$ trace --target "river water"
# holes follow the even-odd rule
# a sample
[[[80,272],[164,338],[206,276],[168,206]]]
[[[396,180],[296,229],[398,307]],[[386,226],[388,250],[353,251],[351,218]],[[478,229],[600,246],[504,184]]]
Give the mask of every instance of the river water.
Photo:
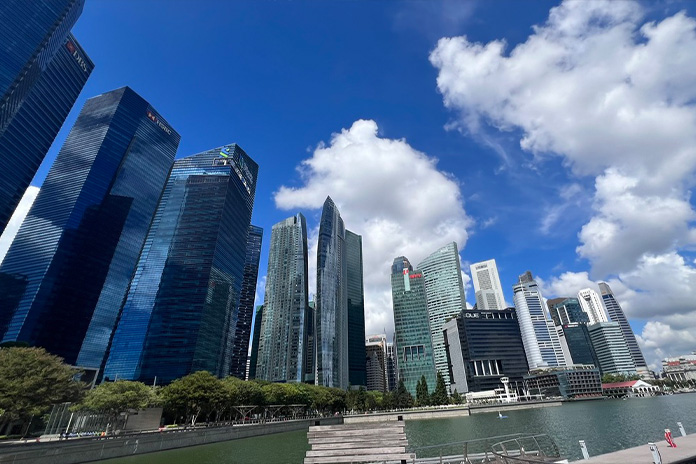
[[[406,432],[410,445],[414,448],[515,433],[536,433],[550,435],[559,447],[562,456],[572,460],[582,459],[578,440],[585,440],[591,456],[636,446],[662,439],[665,428],[670,428],[675,436],[680,436],[676,423],[681,420],[688,433],[696,433],[696,393],[658,397],[565,403],[561,406],[505,412],[507,419],[499,419],[496,411],[459,418],[406,421]],[[110,464],[281,464],[301,463],[308,448],[306,431],[299,431],[162,452],[105,461]],[[424,450],[419,456],[434,455]]]

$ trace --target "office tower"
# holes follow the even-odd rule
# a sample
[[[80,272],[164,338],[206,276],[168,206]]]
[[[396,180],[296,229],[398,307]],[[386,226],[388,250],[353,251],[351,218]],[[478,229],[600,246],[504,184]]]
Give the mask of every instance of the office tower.
[[[195,371],[206,370],[220,377],[229,375],[247,253],[247,244],[258,170],[257,164],[235,143],[176,160],[169,175],[145,243],[116,328],[104,370],[104,378],[138,380],[151,384],[156,379],[158,384],[165,384]]]
[[[256,312],[254,320],[254,324],[253,337],[250,357],[249,362],[249,368],[247,378],[248,381],[256,378],[256,369],[261,329],[263,314],[263,305],[258,305],[256,308]]]
[[[567,364],[578,364],[593,365],[599,369],[599,361],[593,346],[586,323],[576,322],[571,322],[557,327],[558,333],[561,344],[568,352],[568,356],[566,356]]]
[[[386,358],[385,362],[386,366],[386,371],[387,391],[392,391],[396,389],[398,385],[398,368],[397,357],[395,347],[393,342],[388,342],[386,350]]]
[[[436,368],[442,375],[449,392],[450,379],[442,328],[445,321],[457,315],[466,307],[466,303],[462,280],[458,248],[456,243],[452,242],[436,251],[420,263],[418,267],[422,272],[424,277],[429,320],[435,364]]]
[[[590,321],[587,313],[583,311],[578,300],[575,298],[557,298],[547,300],[547,304],[552,320],[556,326],[561,326],[572,323],[586,323]]]
[[[362,237],[346,229],[345,234],[345,255],[347,271],[347,282],[346,286],[347,294],[348,343],[349,385],[354,386],[366,386],[366,358],[365,335],[364,298],[363,272]]]
[[[547,367],[562,366],[566,364],[553,321],[548,318],[542,295],[530,271],[528,271],[519,277],[518,283],[513,286],[514,301],[517,312],[518,321],[527,358],[529,369],[535,369],[539,367]]]
[[[344,224],[339,211],[332,199],[328,196],[324,204],[320,224],[318,241],[317,268],[316,320],[315,330],[316,336],[316,384],[344,389],[348,387],[349,381],[348,340],[347,281],[347,267],[345,238],[346,234]]]
[[[88,78],[94,66],[74,37],[70,34],[70,30],[82,12],[84,0],[5,0],[0,8],[0,46],[2,50],[0,64],[0,234],[3,231],[16,207],[35,174]]]
[[[256,292],[256,288],[263,233],[262,227],[250,225],[248,235],[244,271],[239,304],[239,310],[232,349],[231,363],[229,374],[242,379],[246,379],[246,371],[247,359]]]
[[[100,366],[159,198],[178,145],[180,137],[149,104],[132,90],[126,87],[87,100],[0,268],[2,292],[15,298],[0,302],[0,332],[3,341],[22,341],[45,348],[69,363],[92,369]]]
[[[391,282],[395,329],[395,345],[398,373],[398,380],[403,380],[406,389],[415,397],[417,384],[424,375],[430,392],[435,388],[436,375],[426,297],[425,282],[422,272],[413,269],[407,258],[401,256],[394,260],[391,271]]]
[[[386,358],[387,356],[387,338],[385,334],[371,335],[365,340],[366,360],[366,383],[368,391],[379,391],[384,392],[388,391]]]
[[[452,391],[456,390],[460,393],[485,391],[503,387],[500,378],[508,376],[512,389],[517,382],[521,385],[524,375],[529,371],[515,308],[489,311],[477,310],[464,310],[456,317],[449,320],[443,327],[445,338],[449,369],[452,377]]]
[[[599,287],[604,304],[610,320],[619,324],[621,331],[626,342],[637,370],[643,377],[651,378],[646,362],[623,310],[615,298],[610,286],[606,283],[600,281]]]
[[[469,265],[475,294],[477,309],[484,310],[492,310],[505,309],[506,306],[497,268],[496,261],[493,259]]]
[[[305,377],[305,360],[307,341],[307,317],[311,314],[308,307],[308,260],[306,219],[299,213],[276,224],[272,228],[264,303],[264,308],[255,378],[275,382],[303,382]]]
[[[315,327],[316,322],[315,305],[315,301],[310,301],[308,305],[308,314],[306,319],[307,323],[307,340],[305,352],[305,368],[304,383],[315,384],[315,367],[316,359],[315,354],[316,350]]]
[[[630,352],[623,336],[620,326],[617,322],[600,322],[587,326],[594,350],[595,350],[599,364],[598,367],[602,374],[616,374],[631,375],[636,374],[636,367]]]
[[[590,288],[586,288],[578,291],[578,300],[582,309],[588,316],[590,325],[599,322],[608,322],[609,320],[602,300],[596,292]]]

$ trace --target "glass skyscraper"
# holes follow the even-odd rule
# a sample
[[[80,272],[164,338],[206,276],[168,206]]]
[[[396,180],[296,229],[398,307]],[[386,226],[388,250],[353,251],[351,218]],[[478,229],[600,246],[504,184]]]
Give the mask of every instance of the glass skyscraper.
[[[346,245],[346,231],[339,211],[332,199],[328,196],[324,203],[319,229],[317,263],[317,285],[315,323],[316,345],[316,384],[344,389],[348,387],[349,381],[348,346],[347,276]]]
[[[367,386],[366,365],[364,298],[363,271],[362,237],[346,229],[346,251],[345,256],[347,263],[347,286],[348,336],[349,382],[351,386]]]
[[[70,32],[83,9],[84,0],[4,0],[0,9],[0,94],[0,233],[3,231],[18,203],[32,179],[93,69],[93,64]]]
[[[231,365],[247,251],[247,244],[258,170],[257,164],[235,143],[176,160],[169,175],[132,280],[113,339],[104,370],[104,379],[130,379],[150,382],[166,383],[195,371],[206,370],[220,377],[227,376]]]
[[[514,301],[523,342],[530,370],[540,367],[551,367],[562,366],[566,364],[558,336],[553,322],[547,315],[543,298],[536,282],[533,278],[531,272],[527,272],[519,277],[518,283],[513,286]]]
[[[260,337],[263,315],[263,305],[256,306],[256,312],[254,320],[254,324],[252,345],[249,360],[249,368],[247,380],[256,379],[256,369]]]
[[[582,308],[577,298],[557,298],[553,299],[547,300],[547,305],[549,309],[551,317],[557,327],[571,323],[589,323],[589,316]]]
[[[178,145],[180,137],[145,100],[127,86],[95,97],[87,101],[60,152],[0,268],[0,291],[13,297],[0,301],[0,332],[3,341],[25,341],[63,357],[68,363],[90,368],[99,368],[136,264]]]
[[[263,232],[261,227],[251,225],[249,229],[244,270],[244,274],[239,305],[239,311],[235,333],[235,338],[232,347],[233,351],[231,359],[230,374],[241,379],[245,379],[248,350],[251,333],[251,326],[254,313],[254,306]]]
[[[477,307],[480,310],[488,310],[505,309],[505,302],[495,259],[485,261],[476,263],[470,265],[470,269]]]
[[[593,346],[586,323],[572,322],[563,325],[558,333],[562,344],[565,344],[573,364],[591,364],[598,368],[600,364]]]
[[[598,367],[602,375],[607,374],[633,375],[637,372],[636,367],[621,330],[620,325],[616,322],[598,322],[587,326],[590,338],[599,363]]]
[[[414,271],[408,259],[402,256],[394,260],[391,271],[391,283],[395,330],[395,348],[397,359],[398,379],[403,381],[406,388],[412,395],[416,396],[416,385],[424,375],[430,392],[435,389],[436,373],[426,298],[425,280],[422,273],[418,270]]]
[[[307,345],[307,333],[308,319],[311,314],[308,301],[308,255],[306,221],[303,215],[299,213],[276,224],[272,227],[262,323],[261,325],[255,374],[255,378],[277,382],[303,382],[305,377],[305,360]]]
[[[448,390],[450,386],[450,378],[443,334],[443,325],[446,320],[456,316],[466,307],[466,303],[462,280],[458,248],[456,243],[452,242],[436,251],[429,256],[418,265],[424,276],[429,320],[435,364],[436,368],[442,375]]]

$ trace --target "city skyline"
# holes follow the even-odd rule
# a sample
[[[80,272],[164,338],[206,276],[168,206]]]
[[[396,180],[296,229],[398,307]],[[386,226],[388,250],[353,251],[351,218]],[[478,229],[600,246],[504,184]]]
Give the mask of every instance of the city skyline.
[[[436,249],[456,239],[464,264],[496,258],[504,295],[511,301],[510,285],[524,268],[534,269],[545,297],[568,297],[603,280],[612,286],[650,365],[656,367],[661,357],[690,351],[694,312],[688,306],[694,286],[693,253],[688,250],[688,218],[694,208],[686,197],[692,185],[668,168],[674,152],[694,159],[679,141],[693,136],[691,128],[665,145],[669,153],[658,160],[645,154],[656,145],[635,143],[642,131],[637,122],[611,139],[600,129],[601,146],[617,146],[619,154],[598,150],[604,157],[584,156],[595,149],[584,144],[569,148],[547,124],[533,129],[522,116],[500,102],[486,83],[498,79],[502,90],[511,91],[513,85],[505,67],[513,50],[519,63],[530,57],[523,46],[534,39],[547,48],[564,19],[612,18],[589,35],[603,41],[621,25],[637,34],[641,26],[655,20],[655,34],[687,34],[696,7],[678,1],[658,11],[645,4],[626,2],[593,10],[555,2],[523,6],[507,5],[513,19],[491,28],[501,18],[487,5],[446,3],[447,21],[422,5],[345,5],[345,22],[335,23],[335,33],[327,34],[316,18],[336,12],[336,6],[326,5],[302,20],[303,6],[261,14],[248,5],[219,7],[231,14],[246,14],[250,24],[239,29],[239,46],[221,47],[214,17],[226,17],[212,3],[204,5],[190,27],[177,29],[180,39],[171,34],[166,18],[184,24],[185,12],[156,3],[138,6],[88,2],[73,31],[97,65],[33,184],[39,186],[85,99],[129,83],[183,131],[179,157],[233,139],[248,147],[265,170],[253,222],[267,229],[281,218],[300,210],[308,219],[309,249],[315,248],[319,210],[325,195],[332,195],[348,224],[364,239],[366,332],[392,332],[387,271],[391,258],[403,254],[419,262]],[[685,85],[672,85],[669,76],[679,76],[688,84],[687,61],[664,63],[656,58],[657,83],[669,82],[676,95],[656,91],[643,100],[637,92],[666,88],[640,80],[642,69],[607,67],[606,80],[587,87],[599,96],[614,89],[643,111],[673,101],[673,109],[693,110]],[[308,42],[288,28],[284,45],[262,34],[277,13],[299,19]],[[156,42],[113,41],[119,30],[104,18],[125,18],[133,27],[151,30],[164,40]],[[500,66],[489,79],[461,74],[460,61],[475,63],[482,58],[486,49]],[[333,52],[349,29],[350,18],[360,18],[371,33],[333,59]],[[573,94],[537,116],[542,122],[573,105],[581,116],[596,100]],[[246,72],[232,76],[199,71],[219,57],[239,64]],[[642,44],[638,39],[625,36],[625,54],[609,61],[621,64]],[[277,56],[288,72],[281,82],[262,57]],[[573,84],[575,75],[543,62],[545,72]],[[516,76],[513,84],[536,93],[534,79],[526,75]],[[653,124],[650,140],[664,141],[668,128]],[[605,57],[578,56],[577,69],[588,66]],[[212,35],[193,39],[189,32],[205,24]],[[466,81],[482,90],[472,96],[455,84]],[[566,128],[567,141],[579,140],[580,125]],[[374,61],[384,65],[385,74],[363,73]],[[259,278],[263,283],[268,244],[263,244]],[[392,85],[405,68],[414,71],[403,84]],[[498,121],[514,130],[502,134],[487,121]],[[287,108],[306,108],[306,113],[277,111],[279,101]],[[467,302],[476,301],[466,275]],[[568,48],[586,38],[568,35]],[[375,54],[357,52],[380,42]],[[522,99],[517,107],[541,112]],[[624,89],[626,72],[636,86]],[[607,128],[615,122],[610,113],[604,115]],[[257,127],[272,128],[271,138]],[[635,203],[641,215],[629,216]],[[328,167],[328,160],[338,160],[335,170]],[[633,232],[639,238],[632,240],[621,234]],[[501,39],[507,42],[506,52],[500,52]],[[520,229],[525,231],[525,240],[517,240]],[[191,61],[185,67],[174,56]],[[326,36],[323,45],[311,38]],[[692,172],[688,161],[680,171]],[[654,173],[650,183],[643,172]]]

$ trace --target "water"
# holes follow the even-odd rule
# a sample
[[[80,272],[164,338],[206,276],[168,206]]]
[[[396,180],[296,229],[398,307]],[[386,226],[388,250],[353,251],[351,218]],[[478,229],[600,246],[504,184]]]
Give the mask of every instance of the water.
[[[507,419],[498,419],[497,411],[458,418],[411,421],[406,421],[406,434],[412,447],[418,447],[516,433],[544,433],[550,435],[559,447],[561,455],[571,460],[578,460],[582,458],[577,440],[585,440],[591,456],[641,445],[663,438],[664,428],[670,428],[675,436],[680,436],[676,423],[681,420],[688,433],[696,433],[696,394],[679,395],[619,400],[591,401],[565,404],[561,406],[505,412]],[[301,463],[308,448],[305,430],[168,451],[105,461],[110,464],[270,464]],[[427,452],[419,452],[418,456],[426,456]]]

